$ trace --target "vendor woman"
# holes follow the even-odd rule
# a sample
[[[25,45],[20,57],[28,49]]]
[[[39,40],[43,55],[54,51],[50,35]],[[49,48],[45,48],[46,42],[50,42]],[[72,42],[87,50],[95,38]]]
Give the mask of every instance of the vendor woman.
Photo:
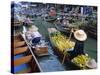
[[[28,32],[26,32],[26,36],[28,40],[32,42],[32,45],[36,46],[40,41],[42,36],[38,31],[38,28],[34,25],[33,25],[30,27],[29,28]]]
[[[27,17],[24,19],[24,25],[27,26],[33,23],[30,19],[29,16],[25,16]]]
[[[76,40],[75,46],[73,51],[71,53],[72,58],[76,57],[78,55],[85,54],[84,49],[84,42],[87,38],[87,36],[84,30],[78,30],[74,32],[74,36]]]

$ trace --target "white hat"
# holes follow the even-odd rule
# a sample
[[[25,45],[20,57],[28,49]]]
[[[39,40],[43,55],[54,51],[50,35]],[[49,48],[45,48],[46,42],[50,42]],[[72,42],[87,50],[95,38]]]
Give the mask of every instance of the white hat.
[[[38,27],[35,26],[35,25],[32,25],[31,29],[30,27],[30,31],[34,32],[32,31],[38,31]]]
[[[85,41],[87,38],[87,36],[85,32],[83,31],[85,30],[78,30],[74,32],[74,36],[77,40],[81,41]]]
[[[97,68],[97,64],[95,60],[94,59],[90,59],[87,63],[86,66],[92,69],[93,69]]]

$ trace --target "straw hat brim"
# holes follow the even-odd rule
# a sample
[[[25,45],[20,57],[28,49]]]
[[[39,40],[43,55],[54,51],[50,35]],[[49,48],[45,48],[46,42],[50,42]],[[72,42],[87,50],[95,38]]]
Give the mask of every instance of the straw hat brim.
[[[80,37],[76,34],[80,31],[78,30],[74,32],[74,35],[75,39],[79,40],[80,41],[85,41],[87,38],[87,36],[85,32],[83,33],[83,37]]]
[[[92,65],[91,63],[90,65],[88,61],[86,65],[88,68],[94,69],[97,68],[97,65],[95,61],[93,63],[92,61]]]

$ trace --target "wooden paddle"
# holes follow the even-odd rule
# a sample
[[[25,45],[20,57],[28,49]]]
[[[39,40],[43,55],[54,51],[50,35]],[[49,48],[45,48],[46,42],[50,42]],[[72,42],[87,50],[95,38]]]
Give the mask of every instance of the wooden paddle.
[[[70,41],[73,31],[73,29],[72,27],[70,35],[68,39],[68,43]],[[67,50],[64,51],[64,56],[62,61],[62,65],[64,63],[66,55],[66,53],[65,53]]]

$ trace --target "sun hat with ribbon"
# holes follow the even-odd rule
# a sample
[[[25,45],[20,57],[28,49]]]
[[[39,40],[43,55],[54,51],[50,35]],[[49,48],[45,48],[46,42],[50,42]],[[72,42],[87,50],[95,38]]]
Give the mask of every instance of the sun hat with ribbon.
[[[93,69],[97,68],[97,64],[95,60],[94,59],[90,59],[86,64],[87,67]]]
[[[85,41],[87,38],[87,34],[83,31],[85,30],[78,30],[74,32],[74,35],[75,39],[79,40],[80,41]]]

